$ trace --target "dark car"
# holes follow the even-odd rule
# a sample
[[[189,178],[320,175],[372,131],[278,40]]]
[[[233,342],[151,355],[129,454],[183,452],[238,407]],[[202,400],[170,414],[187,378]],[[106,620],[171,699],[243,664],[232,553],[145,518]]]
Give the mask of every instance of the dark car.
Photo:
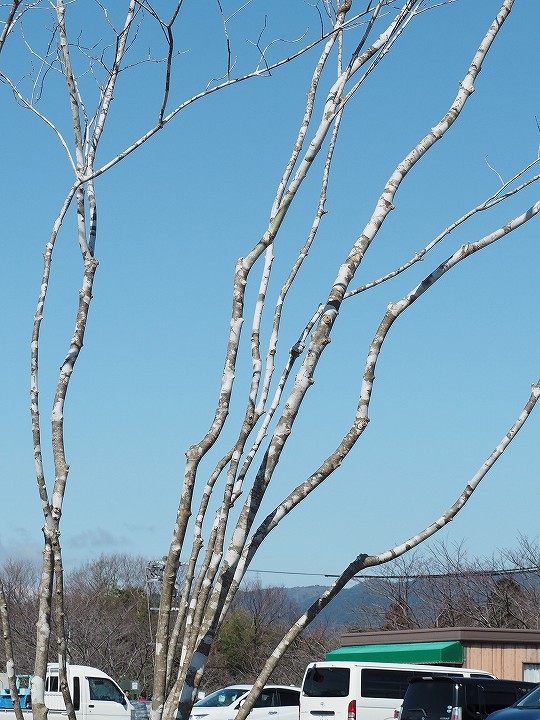
[[[405,694],[400,714],[400,720],[482,720],[495,711],[512,705],[531,689],[536,687],[534,683],[478,677],[426,676],[411,679]],[[499,720],[511,720],[505,717]],[[540,720],[540,710],[537,717]]]
[[[498,710],[489,716],[490,720],[540,720],[540,685],[535,685],[533,689],[510,707],[504,709]]]

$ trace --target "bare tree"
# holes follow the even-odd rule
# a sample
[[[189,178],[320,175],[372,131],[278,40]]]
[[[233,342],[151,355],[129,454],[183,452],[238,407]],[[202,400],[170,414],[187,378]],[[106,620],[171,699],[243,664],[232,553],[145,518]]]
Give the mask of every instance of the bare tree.
[[[3,598],[6,608],[6,620],[9,616],[10,623],[9,634],[7,628],[4,628],[4,633],[9,635],[9,642],[12,649],[14,659],[16,658],[18,668],[26,672],[32,667],[35,654],[35,620],[38,600],[39,570],[35,564],[29,561],[17,560],[8,560],[3,564],[0,574],[2,585]],[[9,652],[4,656],[0,654],[8,662]]]
[[[292,434],[343,311],[370,290],[394,279],[425,259],[452,232],[525,192],[538,177],[534,172],[536,157],[496,191],[458,216],[408,260],[394,259],[384,276],[356,286],[356,274],[397,202],[397,195],[410,173],[451,130],[467,105],[489,53],[513,7],[513,0],[504,0],[495,17],[486,18],[485,31],[468,53],[472,60],[459,79],[459,90],[437,121],[426,126],[383,183],[374,210],[362,219],[357,238],[337,260],[330,287],[320,292],[319,307],[306,307],[296,340],[282,361],[283,312],[324,219],[334,153],[342,134],[342,126],[365,87],[376,81],[389,54],[399,53],[399,41],[426,12],[438,13],[440,3],[431,0],[323,1],[308,10],[317,17],[317,28],[291,45],[265,40],[260,26],[253,32],[256,61],[247,72],[235,64],[230,32],[234,18],[250,4],[226,12],[220,2],[215,6],[222,23],[226,58],[219,71],[182,100],[172,99],[176,68],[181,62],[174,39],[187,5],[180,0],[155,6],[143,0],[128,0],[121,18],[117,6],[106,10],[100,2],[91,7],[100,17],[102,34],[83,42],[76,3],[15,1],[4,7],[0,51],[6,60],[0,79],[17,103],[48,125],[63,149],[72,180],[45,245],[43,272],[34,320],[31,349],[31,414],[37,482],[44,518],[44,547],[36,639],[35,678],[44,678],[49,653],[51,614],[55,612],[58,654],[64,669],[70,640],[66,634],[60,525],[69,472],[64,409],[87,328],[97,266],[97,186],[102,177],[168,126],[189,107],[237,84],[273,75],[309,51],[317,54],[307,86],[306,107],[275,193],[267,226],[236,263],[229,328],[221,384],[212,422],[203,437],[188,448],[176,520],[165,565],[155,644],[152,719],[187,717],[218,634],[252,560],[262,543],[284,518],[340,467],[367,429],[377,364],[391,328],[445,276],[455,274],[468,260],[532,221],[540,210],[540,202],[524,206],[488,232],[484,230],[440,259],[396,302],[390,302],[365,349],[365,365],[356,389],[357,408],[332,452],[295,487],[285,488],[274,510],[261,519],[263,501]],[[39,393],[41,336],[58,235],[72,218],[82,260],[80,288],[75,326],[62,361],[52,405],[51,451],[55,480],[46,481]],[[273,650],[238,718],[243,720],[258,692],[296,638],[355,574],[400,556],[426,540],[453,519],[526,421],[537,402],[540,386],[535,383],[516,419],[508,418],[504,436],[470,479],[463,481],[461,495],[440,517],[398,544],[374,555],[356,548],[356,556],[320,598],[294,622]],[[103,149],[114,97],[128,72],[153,62],[162,71],[160,96],[155,106],[153,123],[124,147]],[[311,226],[277,291],[271,281],[278,236],[308,179],[318,187]],[[69,118],[58,116],[55,108],[41,108],[40,99],[59,81],[69,102]],[[233,382],[245,359],[242,326],[252,317],[247,352],[250,377],[246,387]],[[38,720],[46,717],[42,683],[32,685],[33,713]],[[178,610],[173,610],[181,552],[187,560]],[[233,387],[242,409],[237,427],[222,435],[232,415]],[[145,29],[151,27],[162,46],[147,53]],[[70,718],[74,719],[65,672],[60,681]],[[10,54],[21,57],[29,53],[26,75]],[[273,314],[268,333],[263,319],[263,311]],[[223,451],[216,442],[223,437],[229,446]]]
[[[289,598],[284,587],[263,587],[259,581],[251,581],[240,588],[219,631],[209,659],[210,678],[205,676],[204,690],[214,690],[225,684],[255,681],[272,651],[283,635],[294,622],[300,609]],[[299,684],[308,663],[314,658],[322,657],[340,641],[336,633],[324,626],[310,629],[293,643],[271,678],[272,682],[287,684]],[[217,684],[210,684],[217,675]]]
[[[10,627],[8,607],[4,591],[3,583],[0,577],[0,615],[2,619],[4,650],[10,692],[13,699],[13,706],[17,720],[22,720],[22,714],[15,673],[15,666],[12,640]]]
[[[69,642],[69,659],[74,663],[99,667],[106,672],[119,678],[130,678],[140,680],[142,685],[147,685],[148,666],[151,665],[150,640],[147,599],[145,588],[145,562],[140,558],[134,558],[123,555],[114,555],[109,557],[101,556],[98,560],[86,564],[68,574],[64,591]]]
[[[378,575],[362,580],[381,599],[371,613],[378,629],[394,629],[450,627],[461,626],[536,629],[538,624],[538,604],[539,596],[537,543],[521,535],[517,548],[499,550],[488,558],[473,558],[465,551],[463,542],[453,545],[440,542],[433,544],[424,555],[411,553],[392,562],[379,570]]]
[[[423,626],[421,615],[424,607],[418,602],[419,578],[425,570],[425,560],[415,552],[411,552],[384,566],[376,577],[366,578],[363,583],[374,595],[379,597],[379,601],[374,607],[370,608],[368,623],[385,630],[410,629]],[[354,610],[358,618],[357,623],[360,627],[365,626],[364,608],[359,608]]]

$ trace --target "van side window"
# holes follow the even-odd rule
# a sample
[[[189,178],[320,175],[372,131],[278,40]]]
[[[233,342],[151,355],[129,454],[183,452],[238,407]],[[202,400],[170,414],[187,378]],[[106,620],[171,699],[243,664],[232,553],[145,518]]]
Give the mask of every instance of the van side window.
[[[51,675],[47,677],[46,686],[46,691],[51,692],[59,692],[59,677],[56,675]]]
[[[306,676],[303,688],[304,695],[311,697],[347,697],[349,693],[350,669],[338,667],[315,667],[309,668]]]
[[[416,673],[408,671],[364,668],[363,667],[361,679],[361,693],[363,697],[392,698],[398,699],[403,697],[408,686],[409,678]]]
[[[73,679],[74,684],[73,687],[73,697],[72,699],[75,712],[76,711],[80,710],[80,680],[78,676],[75,676]]]

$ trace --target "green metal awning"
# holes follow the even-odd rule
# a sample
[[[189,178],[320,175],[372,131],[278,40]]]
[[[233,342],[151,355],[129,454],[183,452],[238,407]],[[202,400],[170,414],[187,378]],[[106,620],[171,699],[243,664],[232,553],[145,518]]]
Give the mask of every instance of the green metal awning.
[[[462,664],[464,660],[464,650],[460,641],[448,641],[446,642],[428,642],[345,646],[327,653],[326,660],[331,661],[356,661],[402,663],[438,664]]]

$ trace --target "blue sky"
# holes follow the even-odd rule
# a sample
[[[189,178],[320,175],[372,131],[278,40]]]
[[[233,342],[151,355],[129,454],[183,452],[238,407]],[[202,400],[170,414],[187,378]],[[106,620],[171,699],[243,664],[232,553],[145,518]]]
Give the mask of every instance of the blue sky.
[[[213,416],[223,365],[235,262],[250,249],[265,230],[275,190],[294,142],[317,49],[271,74],[235,86],[191,106],[138,151],[97,181],[99,223],[96,255],[99,261],[88,328],[66,406],[66,453],[71,467],[62,523],[63,555],[68,566],[104,553],[126,552],[154,559],[167,553],[179,495],[185,449],[202,437]],[[404,540],[442,514],[514,422],[540,375],[540,343],[537,333],[539,224],[534,222],[461,265],[412,307],[392,330],[379,363],[367,431],[342,467],[275,531],[252,564],[266,584],[312,584],[340,571],[356,554],[379,552]],[[421,15],[347,107],[322,227],[286,309],[278,367],[316,307],[326,297],[340,265],[363,228],[392,169],[447,111],[477,47],[501,4],[490,0],[459,0]],[[5,507],[0,530],[0,557],[40,555],[42,518],[36,489],[29,407],[30,339],[46,240],[72,178],[65,154],[49,128],[15,103],[5,83],[0,86],[2,149],[0,200],[4,243],[0,296],[2,308],[2,394],[0,466]],[[498,190],[500,182],[492,167],[506,180],[538,156],[540,103],[538,87],[540,3],[518,0],[484,66],[463,116],[439,145],[414,169],[396,197],[396,207],[360,270],[356,284],[362,284],[402,264],[459,216]],[[536,186],[454,233],[410,273],[346,303],[264,504],[265,513],[318,466],[345,434],[354,415],[368,345],[389,301],[398,300],[461,244],[480,238],[537,202]],[[499,548],[515,546],[518,535],[537,537],[538,409],[466,507],[442,536],[450,543],[463,541],[470,554],[488,557]],[[82,271],[72,214],[58,240],[42,333],[40,394],[47,476],[52,481],[49,420],[56,379],[71,337]],[[170,107],[199,91],[224,69],[225,45],[215,4],[186,2],[178,41]],[[107,162],[155,122],[162,66],[153,63],[133,67],[120,79],[98,161]],[[240,73],[252,68],[257,54],[253,44],[267,15],[266,38],[295,38],[318,29],[316,10],[297,0],[255,1],[228,26]],[[308,231],[318,197],[317,176],[305,186],[278,239],[271,289],[275,294]],[[70,136],[67,97],[54,73],[45,80],[40,108]],[[13,36],[0,57],[0,69],[19,80],[30,64],[19,35]],[[68,9],[68,23],[83,22],[85,43],[102,36],[88,3]],[[249,378],[249,363],[242,358],[235,383],[239,396],[229,420],[238,419]],[[24,31],[33,48],[43,47],[44,33],[28,22]],[[141,30],[140,41],[154,50],[159,37]],[[219,443],[214,463],[233,437],[233,426]],[[249,352],[250,316],[247,312],[243,350]],[[92,82],[80,80],[91,108]],[[281,42],[271,49],[275,56],[291,50]]]

